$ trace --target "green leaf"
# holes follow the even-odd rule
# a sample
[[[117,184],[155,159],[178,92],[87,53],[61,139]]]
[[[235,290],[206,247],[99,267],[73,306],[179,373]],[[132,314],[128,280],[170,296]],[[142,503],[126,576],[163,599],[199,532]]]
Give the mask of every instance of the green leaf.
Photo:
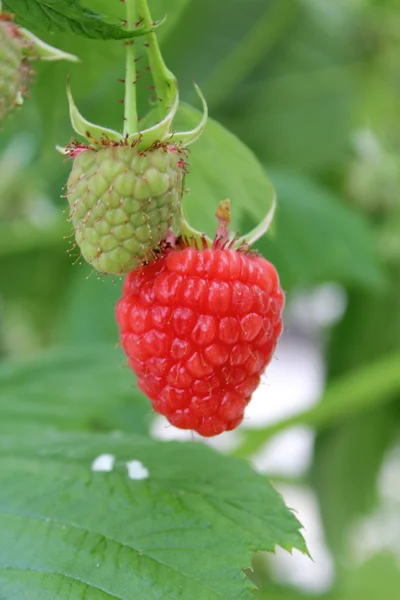
[[[228,11],[225,3],[212,0],[190,0],[175,28],[166,39],[164,52],[167,62],[182,84],[182,92],[193,93],[191,80],[194,76],[201,88],[205,85],[210,96],[210,104],[213,105],[230,94],[234,85],[257,64],[266,51],[273,45],[274,35],[280,34],[279,25],[279,13],[286,12],[276,5],[285,4],[291,13],[293,6],[287,6],[289,2],[275,2],[271,0],[255,0],[244,4],[242,0],[230,0]],[[177,52],[178,46],[184,53],[184,60],[180,61]],[[207,44],[204,43],[204,32],[207,32]],[[275,28],[270,30],[273,21]]]
[[[22,362],[5,362],[0,365],[0,433],[17,430],[22,431],[38,428],[68,430],[84,430],[105,431],[117,429],[138,433],[146,433],[152,413],[148,402],[136,387],[134,374],[125,366],[125,361],[121,353],[116,351],[112,345],[74,347],[67,349],[53,350]]]
[[[264,237],[256,246],[278,269],[282,283],[285,289],[300,285],[305,286],[333,280],[355,286],[380,286],[385,281],[377,255],[376,241],[366,220],[354,210],[344,204],[328,190],[299,174],[282,170],[271,170],[270,174],[277,191],[278,207],[274,222],[276,235],[272,238]],[[250,218],[246,223],[247,230],[255,221]]]
[[[61,315],[57,329],[57,338],[61,344],[69,345],[74,344],[95,344],[107,342],[114,347],[118,340],[118,330],[115,318],[115,306],[122,294],[122,283],[120,279],[115,280],[111,277],[101,277],[88,265],[75,267],[72,275],[70,285],[64,296],[61,307]]]
[[[278,3],[285,5],[287,12],[293,4],[297,4],[297,13],[274,46],[231,98],[229,110],[225,112],[226,123],[268,163],[272,162],[294,167],[307,172],[328,168],[341,162],[348,151],[354,112],[362,97],[361,75],[362,49],[356,41],[358,36],[357,23],[351,3],[339,5],[328,0],[299,0]]]
[[[140,399],[132,386],[132,373],[120,369],[120,356],[108,347],[103,350],[56,350],[26,362],[2,364],[0,372],[0,597],[31,598],[41,588],[40,597],[70,600],[109,598],[128,600],[132,598],[199,600],[225,599],[252,600],[251,585],[241,570],[249,565],[251,552],[256,550],[273,551],[278,544],[288,550],[295,548],[307,552],[298,521],[269,483],[245,463],[219,454],[202,444],[155,442],[144,436],[122,433],[121,428],[138,430],[138,424],[121,411],[124,401],[136,405]],[[107,471],[94,470],[94,461],[105,453],[116,458]],[[110,434],[76,431],[76,429],[114,428]],[[126,465],[135,460],[142,479]]]
[[[264,477],[257,474],[245,463],[220,455],[202,444],[160,443],[138,436],[59,433],[21,436],[5,435],[0,438],[0,593],[3,598],[32,598],[32,590],[45,589],[41,598],[56,598],[68,600],[117,598],[123,600],[135,598],[197,600],[252,600],[251,585],[241,569],[249,565],[251,552],[260,548],[272,552],[277,543],[289,550],[295,546],[306,553],[305,544],[299,532],[299,523]],[[116,458],[112,472],[94,472],[91,468],[95,459],[106,452]],[[140,461],[144,480],[129,478],[126,462]]]
[[[343,318],[333,331],[330,340],[328,358],[328,377],[333,378],[339,376],[346,372],[358,367],[387,353],[398,349],[400,345],[400,305],[398,300],[400,296],[400,263],[394,263],[387,268],[387,284],[383,290],[373,293],[362,290],[355,290],[348,294],[348,299],[346,312]]]
[[[102,15],[84,6],[77,0],[28,0],[4,0],[3,5],[4,10],[15,14],[19,23],[27,28],[55,32],[71,31],[73,34],[95,39],[123,39],[136,37],[142,35],[147,31],[143,28],[139,27],[133,31],[128,31],[122,27],[120,23],[112,23]]]
[[[259,63],[265,56],[271,52],[282,37],[290,28],[298,15],[300,7],[298,2],[267,2],[258,3],[263,12],[254,21],[249,31],[242,32],[243,37],[239,40],[234,40],[235,44],[231,51],[224,56],[211,71],[210,75],[206,80],[206,86],[205,91],[211,108],[219,104],[230,96],[241,82]],[[243,11],[240,15],[231,8],[230,16],[241,20],[243,16]],[[217,20],[213,26],[217,26]]]
[[[164,38],[169,32],[173,30],[180,17],[181,13],[185,11],[189,4],[194,0],[148,0],[149,7],[154,20],[157,21],[165,20],[157,32],[160,39]],[[110,9],[110,0],[85,0],[90,7],[98,12],[106,14]],[[111,4],[113,15],[122,19],[126,19],[126,9],[125,2],[119,2],[117,0]]]
[[[303,412],[285,419],[268,427],[251,431],[241,431],[245,437],[243,445],[235,452],[241,456],[246,456],[255,452],[271,437],[288,428],[299,425],[306,425],[321,430],[337,424],[357,415],[368,411],[376,407],[385,405],[398,395],[400,391],[400,356],[399,351],[369,363],[333,381],[318,404]]]
[[[62,245],[64,235],[69,232],[69,228],[64,218],[60,219],[55,218],[49,223],[45,221],[42,223],[33,223],[23,218],[6,221],[0,221],[0,257],[6,257],[15,253],[30,252],[36,250],[57,248]]]
[[[264,170],[252,152],[235,136],[214,120],[208,119],[204,132],[193,145],[189,156],[190,170],[185,182],[191,193],[184,198],[184,209],[190,223],[195,229],[203,231],[213,238],[217,224],[215,213],[220,201],[229,198],[231,202],[232,230],[237,230],[246,211],[257,224],[261,222],[274,204],[274,189]],[[173,125],[173,130],[185,130],[194,128],[201,119],[201,113],[186,105],[181,105]],[[239,233],[245,234],[246,230]]]
[[[364,90],[360,84],[363,45],[359,43],[359,15],[355,15],[353,3],[335,3],[328,0],[254,0],[245,3],[241,0],[231,0],[227,11],[225,3],[212,0],[192,0],[175,29],[166,40],[165,55],[168,64],[178,78],[183,99],[192,101],[191,81],[193,77],[203,90],[215,117],[220,120],[254,150],[264,162],[293,166],[308,171],[328,167],[342,161],[349,145],[354,112]],[[204,31],[208,33],[204,44]]]
[[[2,319],[1,328],[9,339],[11,348],[15,352],[20,352],[33,347],[48,343],[54,339],[54,323],[60,315],[60,307],[67,289],[71,272],[71,262],[64,251],[57,252],[57,245],[46,244],[53,235],[37,241],[37,249],[25,247],[21,252],[16,243],[15,252],[1,257],[0,249],[0,280],[8,283],[1,288]],[[13,230],[13,225],[9,224],[8,234]],[[33,336],[29,335],[31,329]],[[15,240],[20,238],[16,235]],[[22,231],[29,229],[22,228]],[[31,237],[30,242],[35,238]]]

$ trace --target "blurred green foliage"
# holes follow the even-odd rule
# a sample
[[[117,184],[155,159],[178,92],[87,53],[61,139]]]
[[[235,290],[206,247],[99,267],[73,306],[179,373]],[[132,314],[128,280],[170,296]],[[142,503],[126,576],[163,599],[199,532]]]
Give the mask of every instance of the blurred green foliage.
[[[397,0],[233,0],[229,3],[210,0],[150,0],[154,18],[169,17],[159,31],[167,64],[178,77],[183,101],[196,104],[192,81],[197,81],[209,101],[211,117],[235,134],[248,149],[213,120],[192,152],[186,209],[194,226],[211,234],[218,200],[232,197],[234,224],[244,234],[270,206],[271,192],[261,169],[267,171],[278,193],[278,211],[271,231],[257,246],[278,267],[289,304],[293,293],[333,281],[344,287],[348,302],[343,320],[325,332],[328,387],[318,407],[277,427],[247,433],[238,454],[248,456],[281,428],[301,423],[317,427],[313,461],[305,480],[317,494],[326,540],[335,560],[336,580],[327,600],[368,600],[381,595],[389,600],[398,596],[398,574],[392,556],[377,555],[360,567],[349,564],[352,526],[378,504],[377,480],[385,455],[399,437],[400,403],[400,242],[400,13]],[[147,432],[150,417],[139,393],[132,389],[133,412],[125,395],[129,377],[125,371],[117,391],[110,373],[123,363],[112,347],[117,341],[113,310],[120,293],[121,280],[101,279],[68,256],[70,228],[66,221],[66,201],[61,196],[70,166],[54,149],[71,139],[65,88],[68,73],[77,105],[88,119],[121,130],[123,85],[116,81],[124,74],[124,49],[119,41],[90,40],[67,33],[41,33],[44,40],[81,57],[82,65],[40,64],[29,101],[8,120],[0,138],[0,352],[4,359],[13,358],[15,367],[6,362],[0,374],[1,396],[15,403],[15,412],[0,423],[0,428],[19,427],[20,411],[33,410],[32,419],[51,428],[96,431],[118,428],[139,433]],[[40,385],[24,357],[44,350],[52,354],[57,346],[56,367]],[[259,574],[259,599],[300,600],[306,596],[272,583],[268,570]],[[85,0],[86,7],[123,19],[123,4],[115,0]],[[143,85],[138,86],[141,115],[150,108],[146,74],[143,70]],[[79,348],[74,359],[65,366],[66,347]],[[58,398],[45,396],[56,380],[61,391]],[[74,403],[88,403],[82,413],[70,415]],[[120,404],[108,408],[108,396],[120,397]],[[22,405],[14,399],[23,395]]]
[[[368,561],[360,567],[352,570],[347,569],[343,574],[340,586],[334,592],[322,595],[312,594],[313,600],[373,600],[382,594],[386,600],[396,600],[398,596],[398,566],[392,555],[383,553],[377,555],[372,559]],[[262,590],[255,596],[260,600],[305,600],[310,597],[303,594],[299,594],[294,592],[289,589],[284,589],[271,585],[263,591]]]

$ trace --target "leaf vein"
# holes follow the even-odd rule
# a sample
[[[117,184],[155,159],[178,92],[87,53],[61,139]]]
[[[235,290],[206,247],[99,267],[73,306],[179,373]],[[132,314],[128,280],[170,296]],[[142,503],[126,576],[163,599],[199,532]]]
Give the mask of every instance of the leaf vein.
[[[6,571],[25,572],[49,574],[58,575],[67,579],[71,579],[71,580],[88,587],[102,592],[111,598],[119,600],[126,600],[124,597],[118,596],[113,593],[108,592],[104,589],[100,587],[85,581],[75,576],[52,570],[36,569],[25,567],[5,567],[0,565],[0,571]]]
[[[116,539],[107,535],[92,531],[89,529],[77,524],[71,523],[71,522],[52,517],[50,518],[42,515],[30,513],[26,511],[17,510],[13,511],[8,511],[3,508],[0,511],[0,515],[6,516],[14,514],[15,515],[37,520],[46,524],[53,523],[60,525],[64,525],[85,533],[100,537],[105,541],[113,542],[123,548],[127,548],[136,552],[141,552],[141,554],[150,560],[176,573],[183,578],[197,583],[206,589],[211,591],[221,597],[223,597],[219,591],[207,585],[201,580],[180,571],[168,564],[150,555],[147,551]]]

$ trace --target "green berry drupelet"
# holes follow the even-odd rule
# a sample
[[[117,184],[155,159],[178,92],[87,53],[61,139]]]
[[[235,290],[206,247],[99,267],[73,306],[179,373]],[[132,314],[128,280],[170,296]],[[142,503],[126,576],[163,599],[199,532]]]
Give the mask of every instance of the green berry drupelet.
[[[117,306],[116,313],[122,345],[133,371],[137,374],[139,387],[151,400],[154,411],[163,415],[176,427],[193,430],[206,438],[237,427],[242,421],[245,409],[260,381],[260,377],[273,356],[282,328],[282,314],[284,299],[275,267],[261,256],[215,245],[211,248],[200,250],[190,247],[172,251],[151,263],[128,274],[124,284],[123,295]]]
[[[70,208],[70,216],[74,229],[77,243],[85,260],[99,272],[119,274],[126,273],[153,258],[155,250],[180,214],[184,161],[180,147],[161,144],[140,152],[134,146],[119,144],[100,148],[76,147],[69,153],[74,160],[72,169],[67,185],[67,196]]]

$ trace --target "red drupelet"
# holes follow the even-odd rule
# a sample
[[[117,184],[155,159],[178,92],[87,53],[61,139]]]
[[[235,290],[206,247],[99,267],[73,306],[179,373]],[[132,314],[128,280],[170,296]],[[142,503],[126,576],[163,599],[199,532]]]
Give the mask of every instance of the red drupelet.
[[[282,328],[282,314],[284,299],[275,267],[262,257],[238,250],[214,248],[199,250],[188,246],[182,250],[173,250],[151,263],[130,273],[125,280],[123,293],[116,310],[122,345],[133,371],[137,374],[139,387],[151,400],[154,411],[164,415],[175,427],[194,430],[206,438],[237,427],[243,419],[244,411],[260,381],[260,377],[273,356]]]

